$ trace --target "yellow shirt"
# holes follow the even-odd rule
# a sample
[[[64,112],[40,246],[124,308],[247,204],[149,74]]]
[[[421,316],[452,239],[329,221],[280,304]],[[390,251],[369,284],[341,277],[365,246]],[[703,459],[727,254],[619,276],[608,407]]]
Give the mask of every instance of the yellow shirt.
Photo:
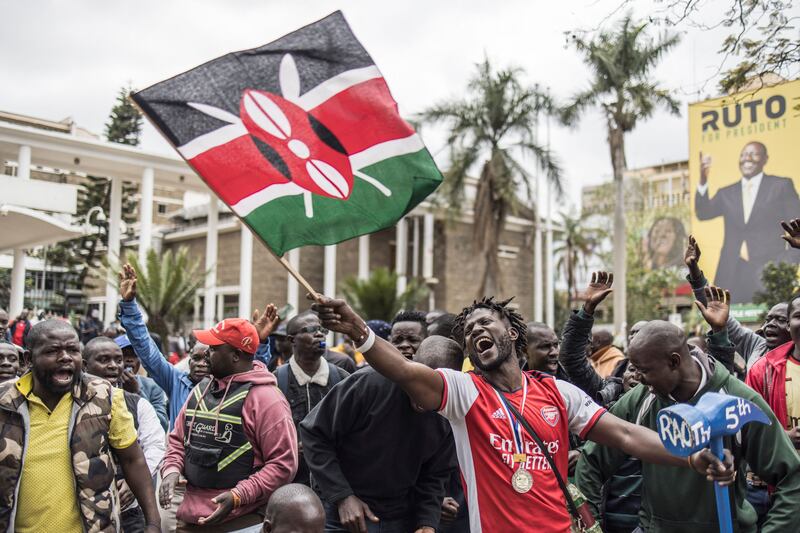
[[[65,393],[52,412],[44,404],[32,391],[33,381],[31,374],[26,374],[19,379],[16,385],[19,391],[27,397],[30,416],[30,429],[24,463],[20,481],[14,530],[18,533],[36,533],[50,531],[64,533],[81,533],[83,528],[78,506],[70,447],[68,441],[68,427],[73,405],[72,393]],[[125,404],[122,389],[115,389],[112,398],[111,419],[108,438],[111,447],[122,450],[133,444],[137,437],[132,417]]]
[[[366,361],[362,353],[358,351],[355,351],[354,358],[356,365],[360,365]],[[330,350],[340,353],[346,354],[343,344],[340,344]]]
[[[462,372],[468,372],[474,370],[474,366],[473,366],[469,357],[465,357],[464,361],[462,365]]]
[[[786,391],[787,419],[787,427],[791,429],[800,426],[800,364],[793,357],[789,356],[786,365],[786,380],[785,385]]]

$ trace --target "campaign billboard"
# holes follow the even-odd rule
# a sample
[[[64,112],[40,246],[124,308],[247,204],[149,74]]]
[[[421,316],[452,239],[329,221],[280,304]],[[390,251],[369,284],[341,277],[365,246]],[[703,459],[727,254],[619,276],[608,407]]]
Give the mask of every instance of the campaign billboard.
[[[689,106],[689,171],[691,196],[691,230],[701,244],[703,268],[707,278],[715,284],[730,290],[733,303],[750,303],[761,288],[761,271],[768,261],[800,262],[800,253],[788,247],[781,237],[780,221],[800,216],[800,82],[794,81],[695,103]]]

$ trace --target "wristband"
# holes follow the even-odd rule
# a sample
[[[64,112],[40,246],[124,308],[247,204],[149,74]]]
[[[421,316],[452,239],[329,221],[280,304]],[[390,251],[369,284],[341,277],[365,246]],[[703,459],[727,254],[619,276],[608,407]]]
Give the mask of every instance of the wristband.
[[[238,509],[241,505],[241,499],[239,495],[236,491],[236,490],[233,489],[229,492],[231,492],[233,501],[233,509]]]
[[[691,455],[687,456],[687,461],[690,469],[695,470],[692,459],[692,455],[690,454]]]
[[[371,349],[375,343],[376,337],[375,333],[372,329],[368,327],[368,335],[366,341],[361,345],[356,347],[356,351],[363,353]]]

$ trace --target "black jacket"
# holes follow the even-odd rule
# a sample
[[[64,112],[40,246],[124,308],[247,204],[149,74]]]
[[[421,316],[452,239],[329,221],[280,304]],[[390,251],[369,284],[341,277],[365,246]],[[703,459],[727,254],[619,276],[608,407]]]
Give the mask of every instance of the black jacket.
[[[783,261],[798,262],[800,254],[787,247],[785,242],[778,238],[780,234],[780,221],[795,218],[800,214],[800,200],[791,179],[764,174],[748,221],[744,221],[741,180],[718,190],[712,199],[708,194],[695,194],[695,211],[699,220],[709,220],[722,216],[724,220],[724,238],[714,284],[731,290],[733,303],[751,302],[754,293],[762,287],[760,277],[763,266],[770,261]],[[749,258],[748,262],[739,261],[741,246],[746,241]]]
[[[321,364],[328,364],[329,374],[327,385],[323,386],[311,382],[301,386],[298,382],[288,363],[276,368],[275,372],[277,385],[288,401],[292,414],[292,418],[296,428],[308,414],[328,393],[333,386],[349,376],[348,372],[322,359]],[[300,483],[310,486],[310,472],[304,458],[304,454],[300,453],[297,472],[293,482]],[[333,372],[339,374],[333,380]]]
[[[333,388],[300,424],[299,431],[306,460],[325,502],[335,504],[352,494],[364,501],[379,518],[387,520],[406,519],[414,522],[415,529],[424,526],[438,528],[442,500],[445,495],[445,485],[456,468],[454,443],[448,422],[435,412],[415,412],[407,395],[399,386],[369,367],[361,369]]]

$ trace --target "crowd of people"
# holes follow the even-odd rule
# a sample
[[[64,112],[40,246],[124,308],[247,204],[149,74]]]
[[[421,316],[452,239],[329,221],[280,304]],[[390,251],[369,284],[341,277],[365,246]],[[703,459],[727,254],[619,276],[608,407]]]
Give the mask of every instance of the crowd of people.
[[[746,533],[800,531],[800,454],[800,296],[772,305],[757,332],[730,316],[731,288],[709,286],[700,267],[701,245],[689,236],[684,257],[697,306],[709,329],[704,336],[688,338],[680,327],[662,320],[636,322],[620,345],[606,329],[594,327],[595,313],[613,289],[613,273],[594,272],[581,304],[558,333],[544,323],[526,322],[509,300],[485,297],[457,313],[404,310],[389,323],[358,316],[345,301],[316,295],[310,309],[282,322],[273,304],[249,318],[227,318],[208,330],[195,330],[185,356],[169,360],[148,328],[136,301],[136,271],[125,264],[120,275],[119,326],[123,334],[88,314],[77,329],[62,319],[44,319],[33,324],[0,316],[0,529],[22,532],[241,532],[462,533],[529,531],[558,532],[718,532],[713,481],[729,486],[735,531]],[[768,415],[771,425],[751,424],[726,440],[724,460],[705,449],[683,459],[667,452],[656,432],[658,411],[677,403],[695,403],[708,391],[748,399]],[[787,245],[800,250],[800,219],[783,224]],[[335,348],[325,344],[331,330],[342,338]]]

